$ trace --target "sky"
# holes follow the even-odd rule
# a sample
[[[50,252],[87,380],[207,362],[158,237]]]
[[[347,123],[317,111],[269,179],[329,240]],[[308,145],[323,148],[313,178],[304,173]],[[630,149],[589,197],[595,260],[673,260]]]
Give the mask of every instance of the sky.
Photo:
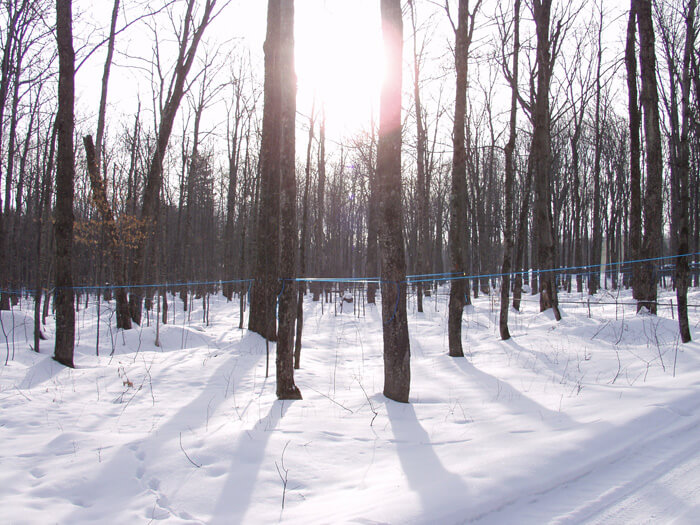
[[[329,135],[339,137],[351,133],[364,126],[377,111],[383,64],[379,3],[374,0],[356,0],[352,2],[333,0],[305,0],[295,2],[295,63],[298,81],[297,108],[300,119],[306,120],[316,99],[316,108],[325,107]],[[109,93],[109,110],[112,116],[122,114],[127,122],[135,111],[140,97],[143,108],[152,107],[150,82],[145,59],[151,55],[153,33],[142,23],[118,35]],[[232,0],[208,28],[197,55],[234,46],[250,53],[250,60],[257,72],[258,80],[262,83],[267,2],[260,0]],[[96,108],[86,114],[97,112],[99,87],[106,50],[99,50],[87,61],[77,75],[77,95],[81,108]],[[76,22],[76,49],[82,38],[88,37],[94,42],[107,30],[113,2],[105,0],[98,5],[88,8],[84,1],[80,0],[75,11],[81,15]],[[121,11],[119,25],[144,11]],[[163,28],[160,33],[163,42],[173,39]],[[97,26],[101,30],[93,32],[86,26]]]
[[[378,102],[383,71],[383,51],[378,0],[296,0],[295,5],[295,49],[298,84],[297,101],[298,151],[305,151],[305,132],[314,102],[317,112],[322,105],[325,110],[328,141],[337,144],[368,128],[372,119],[378,120]],[[148,61],[152,57],[154,34],[144,22],[119,35],[110,86],[108,106],[108,121],[113,130],[130,127],[139,99],[145,122],[152,122],[152,100]],[[428,39],[428,50],[422,73],[422,101],[429,115],[428,125],[434,124],[439,98],[444,108],[440,143],[446,153],[450,151],[451,108],[454,86],[452,49],[454,36],[442,5],[428,0],[417,0],[419,40]],[[235,53],[248,53],[258,84],[262,87],[267,4],[266,0],[231,0],[207,30],[197,55],[213,54],[236,47]],[[497,2],[485,0],[478,18],[471,51],[469,100],[477,113],[490,83],[494,83],[492,102],[496,136],[506,129],[510,94],[493,56],[494,14],[509,9]],[[88,130],[95,127],[101,76],[105,53],[102,48],[88,60],[77,76],[78,109],[82,125]],[[103,0],[94,6],[87,0],[77,0],[76,42],[87,39],[95,43],[107,29],[111,13],[112,0]],[[607,0],[604,4],[606,9],[605,60],[611,62],[621,59],[624,46],[625,5]],[[411,100],[413,38],[410,15],[404,14],[404,118],[409,115]],[[578,27],[570,31],[564,43],[564,53],[571,54],[586,40],[583,33],[590,25],[594,11],[592,4],[581,11]],[[223,136],[225,131],[224,101],[205,112],[207,134]],[[143,14],[143,8],[134,8],[135,0],[122,0],[121,22]],[[524,7],[521,38],[525,45],[532,35],[533,27],[529,10]],[[158,34],[162,47],[173,46],[172,30],[163,26]],[[557,62],[556,76],[562,78],[570,58],[562,56]],[[181,133],[187,102],[183,100],[176,124],[176,134]],[[523,49],[521,70],[523,89],[527,89],[525,77],[526,59]],[[621,106],[625,103],[624,92],[619,90],[614,96]],[[525,115],[520,111],[519,126],[527,127]],[[222,59],[216,67],[225,70],[231,65]],[[624,87],[623,73],[618,73],[617,85]],[[450,5],[453,12],[457,7],[454,0]],[[590,59],[590,49],[583,54]]]

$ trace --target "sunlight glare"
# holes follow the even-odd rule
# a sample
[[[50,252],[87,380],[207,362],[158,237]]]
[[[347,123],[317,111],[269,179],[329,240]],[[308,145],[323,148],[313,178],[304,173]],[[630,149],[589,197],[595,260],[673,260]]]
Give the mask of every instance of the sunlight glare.
[[[298,85],[297,107],[299,112],[308,116],[315,95],[317,112],[321,104],[325,105],[328,132],[344,135],[368,128],[371,117],[377,118],[380,91],[384,65],[379,7],[375,0],[357,0],[350,2],[339,0],[327,0],[323,2],[301,2],[297,4],[295,16],[295,56]]]

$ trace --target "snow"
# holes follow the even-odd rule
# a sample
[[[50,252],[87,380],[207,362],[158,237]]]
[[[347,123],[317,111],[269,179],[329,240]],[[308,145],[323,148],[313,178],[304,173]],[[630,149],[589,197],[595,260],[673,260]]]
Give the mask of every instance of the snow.
[[[302,367],[294,376],[305,399],[286,403],[275,400],[274,345],[270,345],[270,378],[266,378],[265,340],[238,327],[238,302],[212,297],[209,327],[203,324],[199,301],[187,319],[180,301],[171,297],[171,323],[160,327],[161,347],[154,347],[155,324],[126,332],[108,328],[113,305],[101,304],[100,355],[95,355],[97,310],[93,300],[77,316],[76,370],[66,369],[52,360],[53,321],[49,319],[40,355],[32,351],[32,302],[2,314],[0,365],[0,520],[4,523],[123,523],[161,521],[169,523],[581,523],[697,523],[700,505],[700,344],[679,344],[677,322],[665,306],[658,317],[636,313],[629,292],[603,292],[592,299],[589,318],[587,296],[562,294],[562,322],[555,322],[550,312],[539,313],[535,296],[526,296],[521,313],[510,310],[512,340],[498,340],[498,299],[482,295],[464,312],[464,359],[447,357],[447,296],[424,298],[425,313],[416,313],[414,298],[408,303],[412,377],[410,405],[384,399],[380,310],[371,304],[357,317],[349,307],[342,313],[306,300]],[[690,307],[691,331],[698,338],[699,309]],[[660,300],[666,305],[676,297],[666,290]],[[700,292],[690,295],[689,304],[700,305]]]

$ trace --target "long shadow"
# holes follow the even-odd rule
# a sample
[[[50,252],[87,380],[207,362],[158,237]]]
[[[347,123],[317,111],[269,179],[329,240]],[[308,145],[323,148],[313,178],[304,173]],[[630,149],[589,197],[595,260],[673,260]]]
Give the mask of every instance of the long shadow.
[[[17,386],[21,390],[29,390],[39,386],[55,377],[62,371],[66,369],[66,366],[60,364],[48,356],[46,359],[41,359],[26,371],[25,376]]]
[[[700,426],[700,400],[695,391],[672,402],[671,408],[680,408],[684,414],[678,415],[664,406],[659,406],[641,416],[620,424],[603,421],[589,424],[592,430],[580,434],[575,447],[563,448],[555,447],[549,453],[545,449],[528,473],[526,483],[513,479],[507,494],[483,506],[475,521],[481,523],[508,523],[525,522],[542,523],[557,522],[566,515],[566,522],[588,522],[591,518],[625,500],[628,495],[640,496],[646,488],[658,494],[664,476],[678,466],[693,460],[692,456],[698,449],[697,430]],[[680,498],[673,503],[677,510],[690,513],[693,508]],[[532,510],[536,515],[524,518],[524,511]]]
[[[292,402],[275,400],[271,406],[268,414],[260,419],[251,431],[242,431],[237,444],[231,455],[231,462],[228,469],[229,473],[213,512],[211,523],[229,524],[234,523],[243,523],[251,503],[256,480],[260,471],[270,437]]]
[[[495,385],[495,392],[491,399],[509,407],[514,407],[523,414],[539,414],[542,420],[548,424],[557,427],[578,425],[578,423],[565,413],[549,409],[528,397],[522,392],[512,387],[508,382],[486,373],[474,366],[463,358],[451,358],[452,364],[471,380],[470,384],[479,385],[485,390],[486,385]]]
[[[468,486],[460,476],[447,470],[437,455],[429,436],[418,420],[413,406],[409,404],[402,404],[386,399],[387,412],[395,439],[400,462],[411,489],[419,495],[424,516],[430,516],[432,522],[439,523],[441,515],[454,514],[459,505],[454,505],[469,495]]]
[[[544,366],[553,374],[558,375],[562,375],[566,368],[566,365],[562,363],[561,365],[557,362],[553,361],[547,353],[531,348],[526,348],[515,341],[513,337],[512,337],[506,341],[501,341],[501,343],[512,351],[534,357],[538,362]],[[575,361],[570,361],[571,369],[574,370]],[[554,356],[558,360],[558,356]]]
[[[241,361],[241,352],[236,352],[223,362],[212,375],[199,395],[189,403],[181,408],[168,422],[158,428],[157,434],[163,437],[173,435],[182,430],[188,428],[196,429],[205,422],[208,414],[213,414],[218,406],[225,400],[226,384],[225,373],[235,361],[236,365],[230,374],[235,374],[234,388],[248,371],[255,367],[264,354],[249,356]],[[236,346],[237,351],[247,344],[255,345],[264,339],[250,331]],[[242,368],[239,363],[243,364]]]
[[[94,486],[102,486],[106,483],[115,484],[119,487],[117,494],[125,498],[134,499],[147,489],[134,481],[144,480],[146,473],[141,464],[142,459],[149,455],[149,462],[154,462],[153,456],[160,455],[164,443],[177,440],[181,431],[189,429],[194,430],[203,426],[208,414],[214,413],[219,404],[225,400],[224,394],[226,387],[225,383],[216,379],[224,378],[224,373],[231,369],[231,365],[240,359],[240,353],[236,352],[218,366],[198,396],[179,410],[170,420],[142,439],[134,440],[121,446],[109,461],[102,464],[91,477],[70,482],[68,488],[71,493],[92,494],[95,501],[105,498],[105,494],[94,490]],[[235,375],[235,384],[262,359],[262,354],[251,356],[243,361],[244,367],[235,366],[231,373]],[[91,514],[85,509],[78,509],[69,521],[84,519]],[[234,348],[239,349],[246,344],[251,344],[251,338],[260,336],[248,334]]]

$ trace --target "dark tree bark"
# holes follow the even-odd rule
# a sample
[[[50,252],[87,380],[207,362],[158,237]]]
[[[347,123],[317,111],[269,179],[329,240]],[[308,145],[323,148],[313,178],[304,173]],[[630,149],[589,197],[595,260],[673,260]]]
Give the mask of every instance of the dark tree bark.
[[[301,234],[299,250],[299,277],[306,277],[306,247],[308,235],[308,205],[311,176],[311,155],[314,135],[315,119],[315,100],[311,110],[311,115],[309,119],[309,130],[306,155],[305,177],[304,190],[302,201],[302,219]],[[306,287],[306,282],[300,282],[298,293],[296,319],[296,329],[294,359],[294,368],[299,370],[302,344],[303,326],[303,303]]]
[[[243,183],[243,193],[241,201],[240,222],[242,226],[240,230],[240,259],[239,266],[243,276],[249,275],[246,263],[246,253],[248,246],[246,233],[248,228],[248,205],[245,204],[250,197],[251,193],[255,196],[257,195],[257,185],[253,180],[252,171],[250,168],[250,134],[251,130],[249,125],[246,135],[246,148],[243,174],[244,178]],[[244,325],[244,315],[246,290],[250,290],[250,285],[246,282],[242,282],[239,297],[239,329],[242,329]],[[254,210],[256,203],[253,202],[251,206]],[[251,185],[255,185],[255,189],[251,190]],[[255,217],[255,210],[251,215]],[[255,202],[256,197],[252,197]]]
[[[410,386],[410,348],[407,323],[405,278],[406,272],[403,232],[401,165],[401,101],[403,26],[400,0],[381,0],[382,30],[387,68],[382,85],[380,104],[380,124],[377,159],[377,186],[379,197],[379,242],[381,257],[383,341],[384,347],[384,394],[387,398],[401,402],[408,402]]]
[[[75,333],[74,295],[72,273],[74,174],[75,176],[73,142],[74,120],[74,62],[75,58],[72,39],[72,0],[57,0],[56,4],[58,53],[59,57],[59,74],[58,111],[56,120],[58,145],[57,154],[55,233],[56,257],[55,268],[55,278],[56,334],[54,359],[63,365],[73,368]]]
[[[418,205],[417,214],[418,251],[416,268],[418,274],[428,274],[430,267],[429,247],[431,243],[429,228],[429,186],[426,175],[426,132],[423,120],[423,111],[420,94],[420,62],[423,54],[418,52],[416,16],[415,11],[415,2],[411,0],[411,17],[413,37],[414,80],[413,84],[417,142],[416,147],[417,169],[416,184]],[[421,278],[417,284],[417,312],[423,312],[423,291],[424,283]]]
[[[629,219],[629,259],[634,261],[640,259],[641,249],[642,226],[641,217],[641,177],[640,154],[640,130],[641,122],[638,98],[637,83],[636,36],[636,0],[631,0],[627,31],[625,57],[627,76],[630,143],[630,199],[628,215]],[[633,296],[636,300],[640,297],[639,264],[631,264],[631,284],[633,291]]]
[[[518,223],[518,230],[515,248],[515,268],[517,272],[514,280],[513,301],[513,308],[519,311],[522,297],[523,271],[526,269],[525,260],[527,237],[528,228],[527,228],[531,198],[530,198],[532,187],[532,165],[528,162],[525,185]]]
[[[279,273],[280,179],[280,170],[281,132],[280,125],[282,106],[279,74],[280,46],[281,0],[268,0],[267,31],[264,47],[265,57],[265,80],[262,141],[260,155],[260,189],[257,227],[255,280],[251,292],[251,301],[249,321],[249,329],[272,341],[276,341],[275,303],[279,288],[278,277]]]
[[[375,135],[375,130],[374,123],[372,123],[370,148],[368,165],[369,187],[368,207],[367,230],[367,247],[366,276],[372,280],[367,285],[367,300],[368,304],[376,304],[376,292],[378,288],[378,284],[374,280],[379,275],[378,252],[378,195],[376,169],[376,165],[374,161]]]
[[[511,100],[509,130],[509,139],[505,149],[505,181],[504,196],[505,204],[504,221],[505,225],[504,236],[504,253],[501,271],[502,275],[499,326],[500,334],[503,341],[511,338],[508,327],[508,317],[510,282],[511,262],[513,247],[513,220],[514,154],[516,139],[518,76],[519,65],[518,60],[520,45],[519,35],[520,13],[520,0],[515,0],[513,19],[513,50],[511,80]]]
[[[474,29],[474,17],[482,1],[478,1],[472,13],[468,10],[468,0],[460,0],[458,6],[458,24],[456,30],[455,65],[456,71],[456,92],[453,137],[452,183],[450,195],[450,218],[449,245],[451,265],[451,271],[460,276],[451,282],[449,305],[448,334],[449,356],[463,357],[461,337],[463,307],[468,303],[468,284],[464,277],[467,271],[466,250],[468,239],[467,212],[467,179],[466,175],[467,159],[465,130],[466,118],[466,97],[469,47]]]
[[[46,265],[46,251],[44,247],[44,241],[48,234],[46,224],[50,222],[51,195],[53,166],[56,146],[57,126],[54,118],[54,123],[51,127],[50,139],[47,146],[48,152],[47,158],[42,170],[41,192],[37,204],[36,239],[34,293],[34,348],[35,352],[40,352],[40,340],[46,339],[41,330],[41,300],[44,274]]]
[[[16,5],[16,2],[9,2],[7,6],[8,10],[3,46],[2,61],[0,67],[0,150],[1,152],[4,137],[5,109],[13,72],[16,34],[23,8],[26,4],[22,6]],[[8,242],[8,227],[5,223],[9,219],[3,211],[3,202],[2,195],[0,192],[0,310],[10,310],[10,262]],[[6,187],[5,207],[9,206],[9,181]],[[2,177],[3,161],[0,159],[0,181]]]
[[[276,361],[277,395],[278,399],[301,399],[301,394],[294,382],[294,340],[297,299],[297,284],[296,280],[298,241],[296,199],[295,119],[296,113],[296,76],[294,66],[294,0],[281,0],[280,17],[279,89],[281,106],[280,137],[280,166],[281,188],[280,199],[281,233],[280,274],[283,281],[283,286],[279,300],[279,322]]]
[[[643,119],[646,149],[646,183],[644,203],[644,232],[642,243],[641,259],[654,259],[660,256],[662,237],[662,223],[659,219],[663,214],[662,189],[663,163],[659,117],[656,71],[655,41],[651,5],[651,0],[634,0],[639,36],[640,62],[642,87],[640,100],[643,111]],[[639,293],[637,306],[638,311],[645,306],[653,315],[657,310],[657,261],[652,260],[641,264],[639,275]]]
[[[594,165],[593,172],[594,185],[593,202],[593,225],[591,255],[588,285],[588,293],[593,296],[600,287],[600,270],[602,247],[601,192],[600,188],[601,166],[601,100],[601,90],[602,46],[603,12],[601,7],[598,31],[598,38],[596,82],[595,117],[594,127],[595,139]]]
[[[550,174],[551,168],[551,138],[550,133],[551,117],[549,103],[549,92],[554,58],[552,52],[552,40],[550,33],[551,0],[533,0],[533,14],[536,26],[537,44],[537,67],[536,90],[533,112],[533,133],[530,158],[532,164],[535,192],[534,218],[537,225],[537,255],[539,268],[546,270],[539,275],[540,312],[552,308],[556,321],[562,317],[559,311],[555,276],[552,270],[555,266],[554,249],[554,240],[552,235]]]
[[[690,251],[689,218],[689,193],[690,149],[689,145],[690,123],[691,58],[695,45],[696,28],[695,23],[696,0],[689,0],[688,7],[685,17],[686,24],[685,41],[682,70],[681,87],[682,98],[681,103],[681,119],[677,158],[679,207],[678,256],[676,267],[676,285],[678,308],[679,327],[682,343],[691,342],[691,336],[688,318],[687,305],[687,294],[690,283],[689,259],[687,255]]]
[[[325,246],[326,242],[324,231],[325,202],[326,166],[325,139],[325,128],[326,124],[325,107],[321,109],[321,119],[319,131],[318,174],[316,213],[317,213],[315,226],[314,241],[316,255],[315,264],[315,269],[316,277],[326,277],[325,256]],[[322,286],[319,282],[315,282],[313,288],[313,292],[312,301],[318,301],[320,297]]]

